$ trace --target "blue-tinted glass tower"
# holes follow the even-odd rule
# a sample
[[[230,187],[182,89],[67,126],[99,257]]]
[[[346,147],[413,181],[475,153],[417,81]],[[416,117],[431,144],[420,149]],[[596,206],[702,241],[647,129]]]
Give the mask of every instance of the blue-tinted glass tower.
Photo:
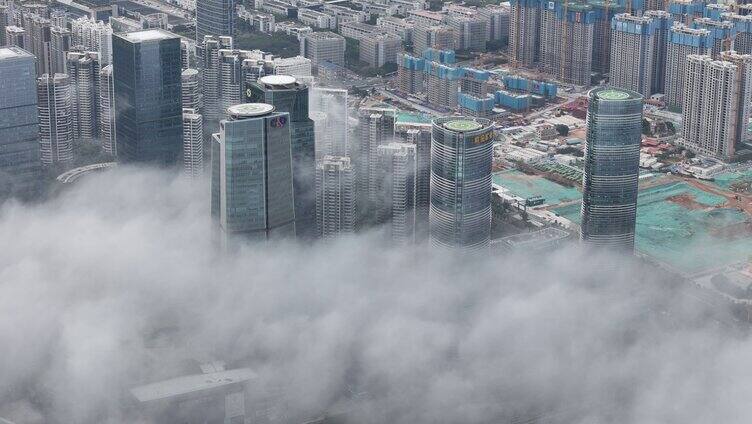
[[[297,235],[301,238],[311,238],[316,237],[315,215],[315,146],[314,123],[309,116],[309,103],[308,87],[298,82],[293,76],[273,75],[260,78],[257,82],[249,84],[247,96],[249,102],[257,102],[266,103],[274,106],[276,111],[289,113],[293,167],[295,202],[295,214]]]
[[[198,0],[196,3],[196,42],[201,43],[206,35],[217,36],[233,36],[235,31],[236,0]]]
[[[180,37],[158,28],[141,31],[113,35],[113,70],[116,117],[116,132],[118,160],[122,162],[143,162],[169,166],[177,163],[182,150],[182,139],[181,58]]]
[[[32,197],[38,193],[41,168],[39,138],[39,125],[36,86],[36,59],[32,54],[17,47],[0,47],[0,200],[9,196],[24,198]]]
[[[212,145],[211,212],[225,242],[239,236],[248,239],[263,240],[295,236],[295,218],[289,113],[275,111],[273,105],[253,103],[233,106],[228,109],[228,119],[220,121],[220,132],[213,135]]]
[[[643,99],[640,94],[622,89],[602,88],[590,91],[587,121],[587,139],[583,180],[583,192],[581,234],[582,241],[587,244],[610,249],[633,251],[634,245],[639,172],[639,159],[642,123]]]
[[[490,240],[491,222],[491,209],[492,165],[494,130],[491,122],[486,119],[466,117],[449,117],[434,119],[432,130],[429,226],[431,244],[435,247],[469,251],[479,250],[488,246]]]

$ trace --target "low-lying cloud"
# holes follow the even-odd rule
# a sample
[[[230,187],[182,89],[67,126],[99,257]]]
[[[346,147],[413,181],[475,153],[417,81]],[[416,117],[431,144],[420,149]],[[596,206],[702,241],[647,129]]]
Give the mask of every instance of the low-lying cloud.
[[[500,423],[513,422],[612,423],[750,423],[752,416],[748,403],[752,390],[752,342],[733,325],[718,322],[718,314],[640,264],[568,249],[548,254],[449,258],[435,256],[421,248],[397,248],[382,244],[379,235],[365,234],[316,245],[251,245],[226,255],[216,249],[208,210],[208,184],[192,182],[154,170],[122,168],[90,177],[43,204],[27,206],[7,202],[0,215],[0,415],[25,423],[74,423],[131,422],[123,405],[129,387],[179,375],[186,361],[224,360],[232,366],[248,366],[258,373],[257,389],[282,388],[289,423],[353,405],[354,422],[415,423]]]

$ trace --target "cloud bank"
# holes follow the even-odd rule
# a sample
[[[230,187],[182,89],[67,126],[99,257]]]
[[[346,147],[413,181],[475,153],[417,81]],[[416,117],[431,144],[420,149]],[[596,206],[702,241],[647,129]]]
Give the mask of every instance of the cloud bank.
[[[121,168],[86,179],[43,204],[27,206],[6,202],[0,213],[0,415],[24,423],[131,423],[123,404],[129,387],[178,376],[185,362],[220,359],[233,366],[252,367],[259,375],[256,388],[282,387],[289,423],[359,402],[354,422],[415,423],[499,423],[514,422],[589,423],[748,423],[752,421],[748,400],[752,394],[752,343],[737,327],[717,318],[722,312],[686,295],[672,283],[644,266],[570,249],[544,255],[489,256],[478,259],[437,257],[423,250],[385,246],[377,235],[367,234],[319,245],[251,245],[229,255],[216,250],[208,210],[208,184],[191,182],[154,170]]]

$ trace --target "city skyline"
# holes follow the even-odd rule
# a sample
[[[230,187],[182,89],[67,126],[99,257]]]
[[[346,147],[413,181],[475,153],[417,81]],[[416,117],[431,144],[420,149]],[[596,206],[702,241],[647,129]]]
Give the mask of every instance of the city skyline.
[[[368,0],[328,2],[319,0],[70,0],[51,2],[0,0],[0,301],[0,423],[369,424],[747,423],[752,311],[752,5],[681,0],[652,1],[548,0],[477,1]]]

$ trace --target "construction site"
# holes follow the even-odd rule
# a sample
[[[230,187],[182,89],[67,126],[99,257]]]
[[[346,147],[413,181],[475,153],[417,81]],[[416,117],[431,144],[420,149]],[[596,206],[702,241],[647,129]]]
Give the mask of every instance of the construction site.
[[[717,176],[714,181],[705,181],[664,174],[645,174],[640,177],[640,189],[638,199],[636,237],[636,248],[639,253],[678,273],[689,276],[718,272],[732,265],[746,263],[752,260],[752,194],[749,190],[733,191],[740,187],[748,187],[752,179],[752,170],[728,172]],[[503,188],[521,199],[543,199],[540,205],[529,209],[529,213],[545,216],[549,213],[566,220],[576,229],[580,220],[581,187],[559,184],[541,173],[530,174],[517,170],[505,170],[494,174],[494,184]]]

